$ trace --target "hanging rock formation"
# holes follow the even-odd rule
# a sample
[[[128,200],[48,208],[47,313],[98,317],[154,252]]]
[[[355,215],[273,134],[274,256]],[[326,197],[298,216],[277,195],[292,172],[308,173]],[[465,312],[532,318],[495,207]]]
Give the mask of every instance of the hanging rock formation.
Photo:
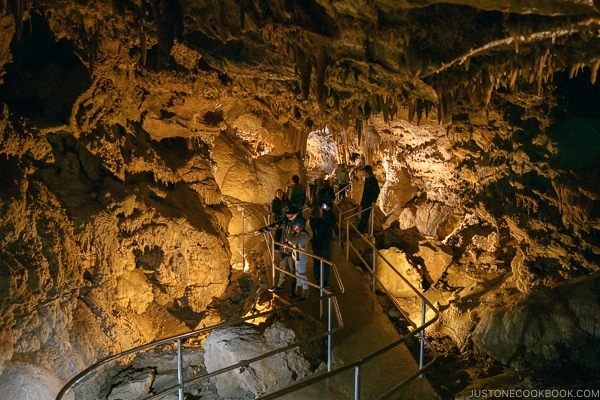
[[[378,215],[379,241],[393,222],[401,231],[394,244],[410,271],[425,260],[418,278],[425,293],[440,304],[442,316],[436,332],[449,333],[462,346],[471,340],[477,349],[506,364],[565,362],[595,368],[578,345],[596,345],[599,335],[589,321],[597,321],[597,299],[592,295],[599,266],[600,191],[598,181],[600,99],[597,78],[600,61],[599,16],[596,0],[419,1],[334,1],[134,0],[130,1],[6,0],[0,10],[0,171],[0,374],[14,374],[13,362],[51,370],[63,381],[108,354],[190,329],[227,289],[233,268],[242,270],[265,251],[260,237],[251,232],[262,226],[274,193],[295,173],[305,182],[341,160],[355,173],[365,162],[373,165],[382,186]],[[535,315],[536,306],[548,311],[546,323]]]

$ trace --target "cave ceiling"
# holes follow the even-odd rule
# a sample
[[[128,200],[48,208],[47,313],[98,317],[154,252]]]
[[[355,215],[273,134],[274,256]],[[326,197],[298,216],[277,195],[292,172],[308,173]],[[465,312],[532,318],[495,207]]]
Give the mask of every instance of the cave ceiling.
[[[593,0],[479,1],[475,0],[435,1],[232,0],[42,1],[12,0],[4,2],[3,25],[3,83],[1,93],[12,112],[30,117],[46,113],[45,124],[70,123],[77,117],[77,97],[94,83],[97,92],[105,77],[120,72],[125,80],[169,70],[171,79],[147,76],[148,85],[160,86],[174,93],[168,102],[158,96],[153,103],[142,84],[132,87],[139,92],[130,94],[146,119],[142,125],[154,139],[174,136],[215,135],[238,116],[249,112],[257,117],[262,129],[302,129],[327,125],[340,130],[359,127],[362,121],[377,113],[385,120],[395,117],[401,107],[407,109],[409,118],[434,108],[440,122],[449,120],[454,108],[464,105],[481,109],[488,107],[495,92],[520,101],[543,94],[545,86],[558,71],[568,71],[571,76],[588,67],[593,84],[600,64],[599,37],[600,17]],[[56,64],[69,64],[70,82],[71,91],[49,91],[47,75],[42,75],[35,56],[42,48],[52,49]],[[188,96],[186,87],[194,86],[202,74],[202,96]],[[161,129],[165,120],[170,120],[169,128]]]

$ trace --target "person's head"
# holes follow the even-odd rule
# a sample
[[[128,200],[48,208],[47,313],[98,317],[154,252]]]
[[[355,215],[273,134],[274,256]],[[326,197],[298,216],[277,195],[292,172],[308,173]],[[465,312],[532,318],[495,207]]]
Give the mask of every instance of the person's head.
[[[341,163],[339,163],[338,166],[339,169],[341,170],[345,169],[345,164]]]
[[[292,177],[292,181],[294,184],[298,184],[300,179],[299,180],[299,176],[297,175],[293,175]]]
[[[282,199],[284,194],[283,190],[281,189],[277,189],[276,192],[276,196],[277,198]]]
[[[373,170],[371,165],[365,165],[362,169],[363,173],[366,175],[371,175],[373,174]]]
[[[294,232],[298,232],[302,231],[305,227],[305,220],[302,218],[297,218],[292,222],[293,228]]]

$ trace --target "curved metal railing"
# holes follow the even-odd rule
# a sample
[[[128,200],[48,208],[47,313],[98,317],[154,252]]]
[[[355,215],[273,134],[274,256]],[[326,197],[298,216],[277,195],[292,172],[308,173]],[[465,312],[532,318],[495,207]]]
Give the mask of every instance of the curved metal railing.
[[[130,361],[131,357],[147,350],[164,346],[174,346],[177,353],[177,383],[165,388],[144,398],[144,400],[156,399],[177,392],[179,400],[184,400],[184,388],[188,385],[239,368],[244,368],[253,363],[283,352],[298,348],[313,341],[327,338],[327,372],[315,374],[292,385],[260,397],[262,399],[273,399],[294,392],[354,369],[354,399],[358,400],[360,396],[361,380],[361,370],[369,362],[403,344],[417,333],[420,337],[419,369],[408,377],[399,382],[380,397],[382,399],[388,398],[431,367],[437,356],[435,351],[426,340],[424,333],[426,328],[435,322],[439,315],[438,310],[387,260],[379,253],[374,245],[351,223],[351,218],[360,213],[347,214],[357,209],[356,207],[344,212],[338,208],[339,215],[345,217],[340,219],[339,232],[341,237],[342,231],[341,221],[345,221],[346,262],[352,249],[372,276],[373,295],[377,284],[383,289],[409,323],[412,330],[393,342],[356,361],[333,369],[332,358],[332,334],[343,327],[343,320],[336,296],[344,292],[342,281],[336,266],[330,261],[306,252],[309,256],[329,264],[335,281],[340,290],[335,292],[300,278],[288,271],[280,269],[275,263],[275,246],[290,247],[284,243],[275,242],[270,234],[265,236],[269,249],[273,281],[276,271],[292,276],[319,290],[319,297],[281,306],[275,309],[259,313],[243,318],[175,336],[141,346],[106,358],[91,366],[74,377],[62,389],[55,399],[62,400],[68,394],[75,392],[77,388],[91,380],[94,374],[114,363],[121,362],[121,366]],[[324,309],[324,302],[327,302],[327,329],[303,340],[212,372],[203,374],[184,379],[184,341],[207,334],[216,329],[242,324],[254,319],[266,318],[277,313],[299,308],[318,301],[320,305],[319,319],[323,319]],[[422,300],[422,313],[421,324],[417,326],[403,310],[401,306],[377,277],[377,256]],[[367,262],[350,239],[351,230],[354,238],[360,238],[370,247],[373,255],[371,263]],[[431,360],[424,365],[425,344],[432,353]],[[426,322],[427,309],[433,310],[434,316]],[[337,323],[334,328],[333,323],[334,316]]]
[[[408,337],[418,334],[420,339],[419,344],[419,370],[399,383],[381,398],[386,398],[396,392],[406,384],[421,375],[435,363],[438,354],[425,337],[425,329],[434,323],[439,317],[439,310],[401,273],[380,253],[372,241],[361,233],[352,222],[352,218],[361,214],[364,210],[356,211],[358,207],[343,211],[336,205],[339,216],[340,239],[342,237],[341,226],[341,221],[345,221],[345,237],[346,263],[348,263],[351,249],[372,277],[372,293],[374,301],[376,286],[384,292],[411,327],[412,331],[405,335],[397,341],[366,357],[363,362],[358,362],[358,365],[362,365],[369,360],[388,351],[398,345],[405,342]],[[377,261],[378,257],[421,301],[421,318],[420,325],[417,325],[403,309],[396,298],[377,277]],[[359,239],[370,248],[372,256],[371,263],[367,262],[351,240],[351,236]],[[374,212],[372,209],[368,225],[370,237],[373,238]],[[428,363],[424,365],[425,349],[426,344],[432,354],[431,359]],[[426,320],[428,308],[434,312],[433,318]]]
[[[360,400],[361,376],[361,370],[366,364],[387,353],[397,347],[404,344],[417,333],[420,339],[419,358],[419,369],[396,384],[385,393],[380,395],[378,399],[388,399],[413,380],[423,375],[436,361],[437,353],[427,340],[425,336],[425,329],[436,321],[439,317],[439,312],[431,302],[416,288],[386,259],[378,251],[374,244],[358,230],[356,226],[351,222],[351,218],[360,214],[363,210],[356,212],[358,206],[343,212],[336,203],[336,208],[340,217],[339,233],[341,238],[341,221],[346,221],[345,232],[346,263],[348,262],[350,249],[352,249],[373,277],[372,284],[374,297],[376,283],[385,292],[404,317],[412,329],[397,340],[352,363],[330,370],[326,373],[321,374],[305,379],[300,382],[277,391],[260,397],[261,400],[274,399],[303,389],[334,377],[350,370],[354,370],[354,400]],[[422,301],[421,314],[421,325],[415,324],[402,308],[395,297],[386,289],[384,284],[377,277],[376,260],[378,256],[410,289]],[[372,266],[365,260],[349,238],[351,229],[356,236],[367,244],[371,248],[373,255]],[[424,365],[425,344],[431,352],[431,358],[428,363]],[[369,230],[372,238],[373,230],[373,213],[371,213],[369,224]],[[427,308],[434,312],[434,316],[426,321]],[[354,214],[348,214],[354,211]]]
[[[319,289],[319,298],[307,299],[235,320],[167,338],[134,348],[106,358],[89,367],[72,378],[61,390],[57,395],[56,400],[66,399],[68,395],[76,398],[75,390],[86,391],[82,387],[87,381],[91,386],[96,375],[113,365],[125,370],[132,358],[148,350],[155,349],[165,346],[174,346],[176,350],[177,364],[177,383],[143,398],[143,400],[157,399],[168,394],[178,393],[179,400],[184,400],[184,388],[193,383],[208,379],[232,370],[246,367],[253,363],[275,355],[281,353],[300,348],[308,343],[327,338],[327,359],[328,371],[332,370],[332,334],[343,327],[343,322],[336,296],[343,292],[343,285],[338,271],[335,265],[330,261],[297,249],[293,250],[304,253],[325,263],[329,263],[334,279],[340,290],[336,292],[302,279],[285,270],[280,269],[273,263],[272,268],[308,283],[311,287]],[[293,309],[301,309],[310,307],[310,303],[320,302],[320,318],[323,318],[323,303],[327,301],[327,325],[326,330],[317,333],[305,339],[252,358],[209,373],[201,374],[188,379],[184,379],[184,350],[193,351],[198,351],[198,347],[186,349],[183,345],[186,340],[203,336],[217,329],[243,324],[255,319],[263,319],[273,315]],[[291,248],[287,244],[271,241],[271,249],[276,245]],[[310,310],[303,312],[310,315]],[[334,327],[334,316],[337,321]],[[90,398],[88,395],[82,398]]]

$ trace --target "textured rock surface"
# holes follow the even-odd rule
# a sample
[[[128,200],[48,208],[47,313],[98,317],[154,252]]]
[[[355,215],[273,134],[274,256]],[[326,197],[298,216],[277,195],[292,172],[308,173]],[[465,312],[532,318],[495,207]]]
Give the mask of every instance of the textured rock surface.
[[[61,380],[51,372],[33,365],[20,362],[8,362],[4,367],[2,375],[0,375],[0,396],[5,399],[36,400],[51,400],[55,399],[63,384]],[[66,399],[73,399],[73,396],[67,396]]]
[[[209,373],[262,355],[293,343],[296,337],[294,332],[280,323],[275,323],[262,332],[250,325],[224,328],[213,331],[204,342],[206,368]],[[265,359],[253,363],[245,367],[230,371],[213,378],[219,395],[223,398],[241,398],[249,392],[255,396],[267,393],[284,387],[295,380],[300,379],[310,374],[310,363],[295,349],[285,353],[280,353]]]
[[[124,2],[6,1],[0,15],[0,171],[0,370],[12,359],[52,369],[64,380],[101,357],[196,325],[201,315],[226,288],[232,272],[263,251],[260,238],[247,233],[263,225],[268,203],[294,172],[306,179],[342,160],[355,171],[363,163],[372,163],[382,186],[377,225],[380,230],[397,221],[401,230],[424,235],[436,249],[446,245],[453,262],[428,258],[424,269],[432,271],[425,292],[449,313],[440,320],[462,346],[476,328],[478,348],[508,363],[526,358],[556,363],[556,347],[596,343],[597,298],[588,291],[564,293],[577,282],[591,281],[599,269],[598,109],[599,19],[595,1],[366,1],[137,1]],[[548,300],[565,293],[574,315],[527,333],[539,292]],[[566,358],[582,364],[583,352],[571,351]],[[354,174],[355,197],[360,196],[360,180]],[[417,268],[417,260],[404,257],[410,268]],[[543,303],[550,311],[559,307],[549,300]],[[496,345],[511,355],[496,354]],[[220,320],[212,307],[209,318]],[[453,317],[462,322],[452,328]]]

